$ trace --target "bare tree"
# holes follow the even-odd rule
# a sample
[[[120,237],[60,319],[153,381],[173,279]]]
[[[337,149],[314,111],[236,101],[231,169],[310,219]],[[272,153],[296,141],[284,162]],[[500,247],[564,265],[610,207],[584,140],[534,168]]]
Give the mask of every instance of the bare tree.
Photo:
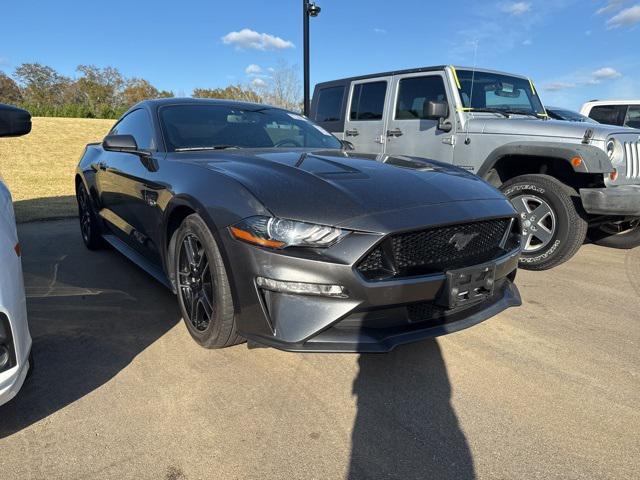
[[[21,91],[16,82],[11,78],[4,73],[0,71],[0,103],[17,104],[23,100]]]
[[[295,111],[302,111],[302,90],[301,83],[297,68],[281,61],[275,69],[271,72],[271,76],[265,80],[263,85],[258,88],[258,92],[262,97],[264,103]]]

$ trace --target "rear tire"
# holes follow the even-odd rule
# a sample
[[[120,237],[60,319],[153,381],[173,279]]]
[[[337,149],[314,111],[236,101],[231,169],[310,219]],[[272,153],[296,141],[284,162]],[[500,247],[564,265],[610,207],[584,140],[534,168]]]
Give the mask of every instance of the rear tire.
[[[575,191],[555,178],[539,174],[531,174],[516,177],[504,183],[500,188],[505,195],[512,203],[520,215],[523,226],[523,250],[519,263],[520,268],[531,270],[544,270],[552,268],[570,259],[584,242],[587,230],[587,222],[579,204],[579,197]]]
[[[93,203],[82,181],[77,184],[76,193],[76,197],[78,205],[78,211],[82,238],[85,245],[89,250],[97,250],[103,248],[105,245],[102,235],[102,228],[98,217],[93,206]]]
[[[640,246],[640,218],[629,222],[611,223],[595,227],[589,230],[588,236],[590,241],[597,245],[607,247],[619,249],[631,249]]]
[[[196,342],[203,347],[211,349],[222,348],[244,342],[243,338],[237,334],[234,307],[227,275],[217,243],[206,224],[199,215],[193,214],[185,218],[176,233],[173,256],[175,280],[179,306],[188,331]]]

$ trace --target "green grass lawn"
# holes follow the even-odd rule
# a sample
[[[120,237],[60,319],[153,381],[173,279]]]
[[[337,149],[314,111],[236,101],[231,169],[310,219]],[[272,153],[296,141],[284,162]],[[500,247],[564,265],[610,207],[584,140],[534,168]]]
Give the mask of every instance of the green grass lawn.
[[[74,184],[74,172],[85,145],[90,142],[101,141],[116,120],[34,117],[32,132],[24,137],[10,138],[0,138],[0,174],[4,179],[12,193],[18,223],[45,219],[62,218],[76,215]]]

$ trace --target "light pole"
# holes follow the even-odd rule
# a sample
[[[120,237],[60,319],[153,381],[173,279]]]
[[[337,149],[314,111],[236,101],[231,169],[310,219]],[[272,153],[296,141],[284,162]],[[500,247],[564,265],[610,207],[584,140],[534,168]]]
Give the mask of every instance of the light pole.
[[[309,113],[310,105],[310,88],[309,65],[309,17],[317,17],[321,10],[321,8],[314,3],[307,0],[303,0],[303,34],[304,66],[303,79],[304,99],[303,112],[306,117]]]

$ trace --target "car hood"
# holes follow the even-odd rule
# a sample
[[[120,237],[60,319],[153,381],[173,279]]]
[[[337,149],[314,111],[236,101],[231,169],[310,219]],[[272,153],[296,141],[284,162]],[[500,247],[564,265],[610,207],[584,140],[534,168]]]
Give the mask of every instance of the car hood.
[[[274,215],[279,217],[325,224],[349,226],[349,219],[416,207],[432,206],[445,203],[492,199],[506,202],[502,194],[479,178],[460,169],[437,162],[412,157],[362,154],[337,150],[323,151],[313,151],[301,149],[285,150],[280,149],[254,150],[245,149],[211,154],[204,163],[209,169],[218,171],[235,179],[245,187]]]
[[[600,124],[592,124],[581,122],[536,119],[531,117],[515,116],[511,118],[485,117],[472,118],[469,122],[469,129],[470,133],[515,135],[528,136],[569,138],[582,139],[587,130],[593,130],[593,140],[605,140],[610,134],[621,133],[626,133],[638,131],[630,128]]]

